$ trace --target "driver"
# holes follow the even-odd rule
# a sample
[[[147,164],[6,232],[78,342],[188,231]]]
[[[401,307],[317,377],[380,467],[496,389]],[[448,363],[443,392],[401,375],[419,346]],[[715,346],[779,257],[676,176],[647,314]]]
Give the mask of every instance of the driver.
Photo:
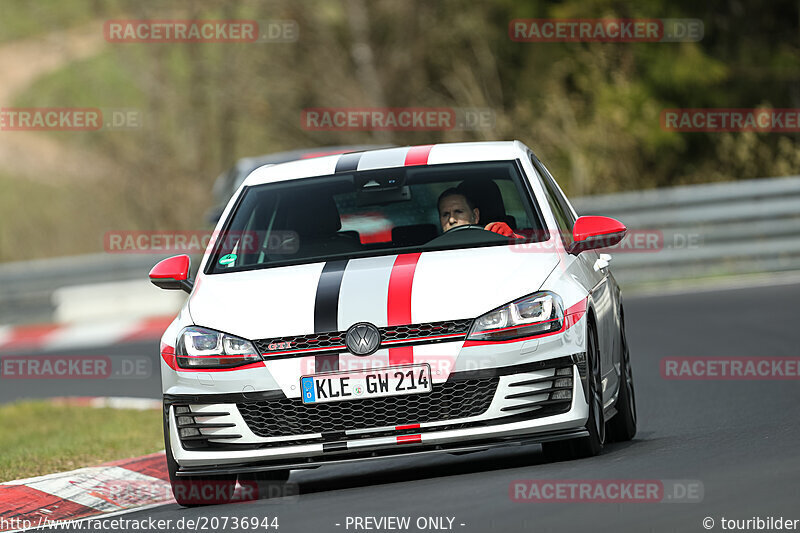
[[[438,208],[440,224],[444,233],[456,227],[466,225],[478,225],[480,218],[480,212],[472,200],[465,195],[462,191],[456,188],[449,188],[440,195],[438,201]],[[504,222],[492,222],[485,226],[483,229],[508,237],[522,238],[524,237],[513,232],[509,225]]]

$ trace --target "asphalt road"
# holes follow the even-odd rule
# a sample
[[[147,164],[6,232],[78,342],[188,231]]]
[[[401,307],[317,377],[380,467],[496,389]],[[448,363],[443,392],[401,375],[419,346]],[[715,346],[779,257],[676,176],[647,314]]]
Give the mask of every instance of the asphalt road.
[[[800,416],[800,381],[679,381],[662,379],[658,364],[663,357],[732,356],[800,356],[800,330],[796,306],[800,298],[800,285],[779,286],[672,295],[627,298],[625,302],[639,413],[639,432],[634,442],[608,445],[599,457],[569,462],[547,463],[536,445],[463,455],[391,460],[378,463],[293,472],[291,480],[299,485],[300,496],[288,501],[260,501],[191,509],[168,505],[123,515],[127,519],[171,519],[207,517],[278,517],[279,533],[302,532],[368,531],[346,526],[347,517],[411,516],[410,531],[419,531],[415,521],[421,517],[453,517],[452,530],[468,532],[681,531],[705,531],[701,521],[708,516],[715,520],[714,530],[723,529],[719,520],[777,517],[800,519]],[[689,503],[518,503],[509,498],[509,484],[520,479],[596,480],[686,480],[702,488],[702,500]]]

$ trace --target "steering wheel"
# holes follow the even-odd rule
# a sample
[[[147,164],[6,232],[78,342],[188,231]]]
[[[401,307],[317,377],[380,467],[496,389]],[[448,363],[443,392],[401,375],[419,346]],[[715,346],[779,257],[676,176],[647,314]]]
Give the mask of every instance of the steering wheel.
[[[485,230],[484,226],[476,224],[467,224],[463,225],[456,226],[448,230],[443,234],[452,233],[457,231],[461,231],[469,229],[476,230]]]

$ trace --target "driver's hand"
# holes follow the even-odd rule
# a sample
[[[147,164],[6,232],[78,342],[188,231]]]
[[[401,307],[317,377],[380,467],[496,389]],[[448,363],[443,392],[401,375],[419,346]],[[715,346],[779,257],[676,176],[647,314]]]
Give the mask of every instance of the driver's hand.
[[[520,238],[524,238],[519,235],[514,233],[508,224],[504,222],[493,222],[487,225],[486,225],[484,229],[507,237]]]

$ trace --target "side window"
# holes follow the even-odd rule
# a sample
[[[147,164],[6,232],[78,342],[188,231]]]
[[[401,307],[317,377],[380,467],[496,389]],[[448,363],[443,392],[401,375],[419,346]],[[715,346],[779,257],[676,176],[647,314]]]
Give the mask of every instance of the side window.
[[[538,228],[539,224],[534,225],[530,220],[524,206],[522,198],[517,188],[515,183],[509,180],[496,180],[495,182],[499,187],[507,216],[511,217],[516,224],[516,228],[520,229],[531,228]]]
[[[550,174],[544,166],[533,156],[531,156],[531,162],[541,176],[549,204],[558,225],[565,246],[572,243],[572,234],[575,218],[563,195]]]

